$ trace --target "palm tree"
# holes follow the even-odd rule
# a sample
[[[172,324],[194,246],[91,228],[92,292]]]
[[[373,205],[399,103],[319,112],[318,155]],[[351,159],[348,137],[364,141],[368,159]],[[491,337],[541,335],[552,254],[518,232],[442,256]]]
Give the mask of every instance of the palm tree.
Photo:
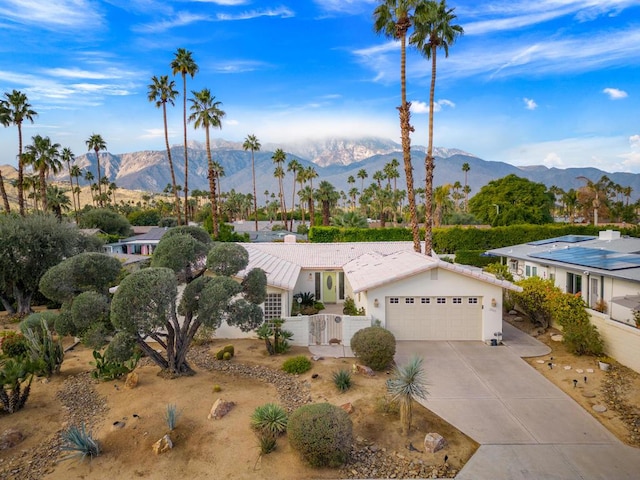
[[[333,185],[327,181],[321,181],[317,191],[316,196],[322,205],[322,218],[323,226],[330,226],[330,215],[331,209],[335,204],[339,198],[339,194]]]
[[[81,190],[79,184],[79,179],[82,175],[82,171],[78,165],[73,165],[71,168],[70,174],[72,178],[75,178],[76,186],[72,188],[74,196],[77,200],[76,202],[78,210],[82,209],[81,208],[80,199],[80,194]]]
[[[193,121],[195,128],[205,128],[206,147],[208,163],[208,174],[210,193],[211,208],[213,227],[213,237],[217,239],[219,234],[218,223],[218,217],[216,193],[216,174],[210,148],[210,128],[222,128],[221,119],[225,116],[225,112],[220,109],[221,102],[215,100],[215,96],[212,96],[210,90],[206,88],[198,92],[192,91],[194,98],[190,99],[192,103],[190,108],[191,114],[188,121]],[[188,218],[188,205],[185,205],[185,222]],[[185,190],[186,188],[186,172],[185,170]],[[187,204],[187,197],[185,191],[185,201]]]
[[[23,186],[24,164],[22,156],[22,149],[23,145],[22,134],[22,125],[25,120],[33,123],[35,118],[38,114],[31,107],[25,94],[14,89],[11,93],[4,93],[4,97],[0,102],[0,118],[2,125],[7,126],[12,124],[18,127],[18,179],[17,184],[19,211],[20,215],[25,216],[24,205],[24,193]],[[3,193],[3,199],[5,210],[9,211],[8,206],[8,201]],[[4,185],[2,182],[2,187],[4,191]]]
[[[407,364],[395,367],[393,377],[387,383],[387,390],[394,400],[398,400],[400,404],[400,418],[404,436],[408,435],[411,427],[413,400],[421,399],[425,399],[428,393],[427,386],[422,365],[423,359],[414,355],[409,360]]]
[[[410,104],[406,98],[406,41],[408,32],[412,24],[412,16],[417,0],[383,0],[374,11],[374,28],[377,33],[382,33],[385,37],[399,40],[401,49],[400,69],[401,103],[398,108],[399,113],[404,166],[407,188],[407,194],[414,249],[417,253],[421,251],[417,213],[415,199],[413,175],[413,169],[411,161],[411,145],[410,134],[413,129],[410,123]]]
[[[451,188],[451,184],[445,184],[439,186],[435,188],[433,194],[433,198],[435,206],[434,217],[434,227],[440,227],[444,216],[444,212],[448,204],[450,207],[450,199],[449,197]]]
[[[446,4],[446,0],[441,0],[437,2],[429,0],[421,0],[416,7],[414,23],[414,32],[410,40],[427,59],[431,59],[432,68],[429,103],[429,135],[427,152],[425,162],[426,179],[425,184],[425,254],[430,256],[432,252],[432,227],[433,173],[435,168],[433,154],[433,122],[436,69],[436,55],[439,48],[444,49],[445,57],[448,57],[449,48],[464,31],[461,26],[451,24],[456,18],[454,12],[455,8],[449,9]]]
[[[61,156],[62,160],[66,163],[69,176],[70,186],[70,191],[72,192],[72,196],[74,212],[77,222],[78,212],[78,207],[76,203],[76,198],[73,192],[74,188],[73,183],[73,178],[72,171],[71,162],[75,160],[75,157],[73,153],[70,148],[66,147],[62,149]]]
[[[38,172],[40,185],[40,194],[42,201],[43,211],[47,211],[48,207],[47,202],[47,178],[50,172],[56,173],[60,171],[62,166],[60,159],[60,144],[56,143],[52,143],[49,137],[44,137],[37,135],[32,138],[32,144],[25,147],[29,155],[29,159],[34,170]]]
[[[222,198],[224,194],[222,190],[221,177],[224,177],[226,174],[223,166],[217,161],[213,161],[212,165],[217,187],[218,197],[218,209],[221,210],[221,206]]]
[[[351,211],[352,212],[347,212],[331,217],[331,225],[334,226],[344,228],[368,228],[369,226],[366,218],[358,213]]]
[[[87,146],[89,151],[93,150],[96,154],[97,170],[98,199],[100,205],[102,205],[102,191],[100,185],[102,184],[99,154],[100,150],[107,150],[107,145],[103,138],[98,134],[93,133],[86,142],[85,142]]]
[[[94,191],[97,189],[93,188],[96,186],[92,183],[95,178],[92,172],[91,172],[87,170],[84,175],[84,179],[89,182],[89,188],[92,199],[92,204],[96,205],[95,204],[95,200]]]
[[[274,171],[274,177],[278,179],[279,193],[279,197],[281,210],[281,214],[282,220],[286,228],[286,206],[284,196],[283,179],[285,175],[283,165],[286,160],[286,154],[282,149],[278,148],[272,156],[272,160],[276,167]]]
[[[176,180],[171,151],[168,137],[167,114],[166,107],[168,103],[173,106],[175,105],[175,99],[179,93],[175,88],[175,83],[173,80],[169,81],[167,74],[159,77],[155,76],[151,78],[152,83],[148,85],[148,100],[155,103],[157,108],[162,108],[163,113],[163,117],[165,144],[171,176],[172,184],[175,200],[175,209],[177,216],[178,225],[181,225],[181,220],[180,203],[176,186]]]
[[[390,162],[384,165],[383,170],[389,184],[393,179],[393,198],[396,199],[397,197],[397,178],[399,178],[399,173],[397,169],[399,162],[394,157]],[[397,224],[397,208],[394,208],[393,215],[393,220],[394,224]],[[415,198],[415,191],[414,193],[414,200]]]
[[[468,172],[470,171],[470,167],[469,163],[465,162],[462,166],[462,170],[464,173],[464,187],[463,191],[465,195],[464,196],[464,211],[467,212],[468,210],[468,194],[470,190],[471,189],[467,189],[468,183]]]
[[[252,179],[253,183],[253,199],[254,207],[255,227],[255,231],[258,231],[257,199],[256,190],[256,178],[255,171],[254,152],[260,150],[261,146],[260,142],[255,135],[252,134],[247,136],[243,144],[243,150],[251,150]]]
[[[184,185],[185,211],[185,224],[188,224],[188,161],[187,128],[187,100],[186,77],[188,73],[192,79],[199,69],[192,57],[192,53],[183,48],[178,48],[171,63],[172,75],[180,73],[183,81],[183,114],[184,136],[184,161],[185,167],[184,176],[185,180]]]
[[[66,194],[67,190],[63,190],[56,185],[48,185],[46,191],[46,202],[47,208],[53,212],[60,222],[62,219],[62,212],[70,210],[70,199]]]
[[[288,163],[287,167],[287,171],[293,173],[293,189],[292,200],[291,209],[292,207],[291,214],[290,231],[293,231],[293,227],[295,210],[294,205],[295,207],[295,190],[297,178],[297,173],[303,169],[302,165],[295,159],[293,159]]]
[[[33,190],[24,198],[33,198],[34,202],[34,210],[38,211],[38,198],[37,189],[39,185],[39,181],[38,176],[34,174],[35,175],[24,175],[23,182],[24,191]],[[23,153],[23,161],[26,165],[30,163],[28,161],[29,157],[27,153]],[[28,203],[25,199],[25,209],[28,209]]]
[[[314,194],[313,183],[313,179],[318,177],[318,174],[314,167],[310,165],[305,170],[305,177],[309,182],[310,189],[309,191],[310,197],[308,201],[310,210],[309,209],[310,219],[310,226],[313,226],[315,221],[315,204],[313,196]]]
[[[356,176],[361,179],[361,184],[360,195],[361,195],[364,189],[364,180],[369,177],[368,176],[367,170],[363,168],[358,171]]]

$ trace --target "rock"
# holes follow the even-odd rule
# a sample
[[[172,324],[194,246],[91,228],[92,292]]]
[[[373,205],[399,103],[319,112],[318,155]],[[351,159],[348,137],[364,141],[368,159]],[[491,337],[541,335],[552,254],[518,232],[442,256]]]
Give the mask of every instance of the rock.
[[[594,373],[594,369],[590,368],[587,368],[586,371],[588,373]]]
[[[153,452],[157,455],[166,452],[174,447],[171,439],[168,434],[166,434],[152,446]]]
[[[510,315],[517,315],[517,311],[512,309],[513,310],[511,310],[507,313]]]
[[[595,405],[591,408],[595,411],[599,413],[603,413],[607,411],[607,407],[606,407],[602,405]]]
[[[429,433],[425,435],[424,443],[425,451],[430,453],[434,453],[444,448],[447,444],[446,440],[438,433]]]
[[[121,429],[125,427],[126,423],[122,421],[117,421],[112,424],[112,430],[117,430]]]
[[[563,366],[564,370],[571,370],[571,366]]]
[[[370,367],[362,365],[357,364],[355,365],[357,373],[364,375],[371,376],[375,376],[374,372]]]
[[[517,316],[513,318],[513,321],[517,322],[521,322],[523,321],[523,317]]]
[[[586,398],[595,398],[596,396],[596,394],[592,392],[588,392],[586,391],[582,393],[582,397],[583,396]]]
[[[210,419],[220,419],[226,415],[235,405],[235,403],[218,398],[213,405],[207,418]]]
[[[324,360],[324,358],[320,356],[315,356],[315,355],[310,358],[314,361],[319,361]]]
[[[576,369],[576,372],[578,373],[582,373],[585,371],[582,369],[578,369],[580,368]]]
[[[551,335],[551,340],[557,342],[562,342],[563,340],[563,335],[559,334],[553,334],[555,335]]]
[[[130,372],[127,376],[125,382],[125,388],[130,389],[137,387],[139,379],[138,374],[135,372]]]
[[[340,408],[344,410],[345,412],[349,414],[353,413],[354,409],[354,408],[351,402],[350,402],[340,405]]]
[[[23,434],[18,430],[14,428],[9,428],[3,432],[0,436],[0,450],[4,450],[12,448],[20,443],[24,440]]]

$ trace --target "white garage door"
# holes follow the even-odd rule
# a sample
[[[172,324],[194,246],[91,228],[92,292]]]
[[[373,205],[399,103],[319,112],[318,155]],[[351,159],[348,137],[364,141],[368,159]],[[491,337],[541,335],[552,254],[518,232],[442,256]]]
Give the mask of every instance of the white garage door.
[[[386,326],[395,336],[397,340],[482,340],[482,312],[481,299],[477,297],[386,297]]]

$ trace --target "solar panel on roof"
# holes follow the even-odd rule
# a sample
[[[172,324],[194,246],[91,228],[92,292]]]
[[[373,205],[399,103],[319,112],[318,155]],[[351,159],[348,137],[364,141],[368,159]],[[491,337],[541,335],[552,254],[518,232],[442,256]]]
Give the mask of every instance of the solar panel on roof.
[[[571,248],[560,248],[543,252],[538,252],[529,254],[530,257],[578,265],[585,267],[607,270],[609,271],[640,267],[640,255],[623,253],[600,249],[581,247],[573,247]]]
[[[573,244],[596,239],[596,236],[580,235],[565,235],[563,236],[546,239],[536,241],[528,242],[529,245],[543,245],[560,242]]]

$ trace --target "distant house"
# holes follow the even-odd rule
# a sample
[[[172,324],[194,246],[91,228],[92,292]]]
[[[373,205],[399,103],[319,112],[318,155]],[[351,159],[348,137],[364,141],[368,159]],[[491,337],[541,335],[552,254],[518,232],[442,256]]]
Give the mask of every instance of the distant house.
[[[621,236],[619,231],[608,230],[600,232],[598,236],[570,235],[490,250],[489,254],[502,257],[516,280],[534,276],[553,280],[554,284],[565,292],[580,295],[591,309],[591,318],[605,339],[608,353],[632,368],[640,371],[640,331],[635,326],[634,312],[640,310],[640,238]]]
[[[414,252],[412,242],[379,242],[319,244],[297,243],[290,237],[283,243],[256,243],[242,244],[249,253],[249,266],[239,276],[256,267],[263,269],[267,274],[268,294],[264,307],[265,318],[289,317],[289,325],[297,319],[290,316],[295,294],[310,292],[330,310],[341,313],[341,305],[350,296],[358,308],[364,308],[368,325],[378,323],[393,332],[398,340],[475,340],[488,341],[502,334],[502,288],[519,290],[519,287],[478,270],[452,264]],[[348,330],[349,334],[337,332],[332,336],[347,342],[354,330],[338,317],[323,321],[340,323],[340,328]],[[303,334],[298,336],[298,343],[307,344]],[[312,326],[306,324],[307,335]]]
[[[104,253],[113,253],[135,255],[143,255],[147,256],[152,255],[162,236],[166,233],[167,229],[166,227],[152,227],[145,233],[133,236],[115,243],[108,244],[103,247]]]

